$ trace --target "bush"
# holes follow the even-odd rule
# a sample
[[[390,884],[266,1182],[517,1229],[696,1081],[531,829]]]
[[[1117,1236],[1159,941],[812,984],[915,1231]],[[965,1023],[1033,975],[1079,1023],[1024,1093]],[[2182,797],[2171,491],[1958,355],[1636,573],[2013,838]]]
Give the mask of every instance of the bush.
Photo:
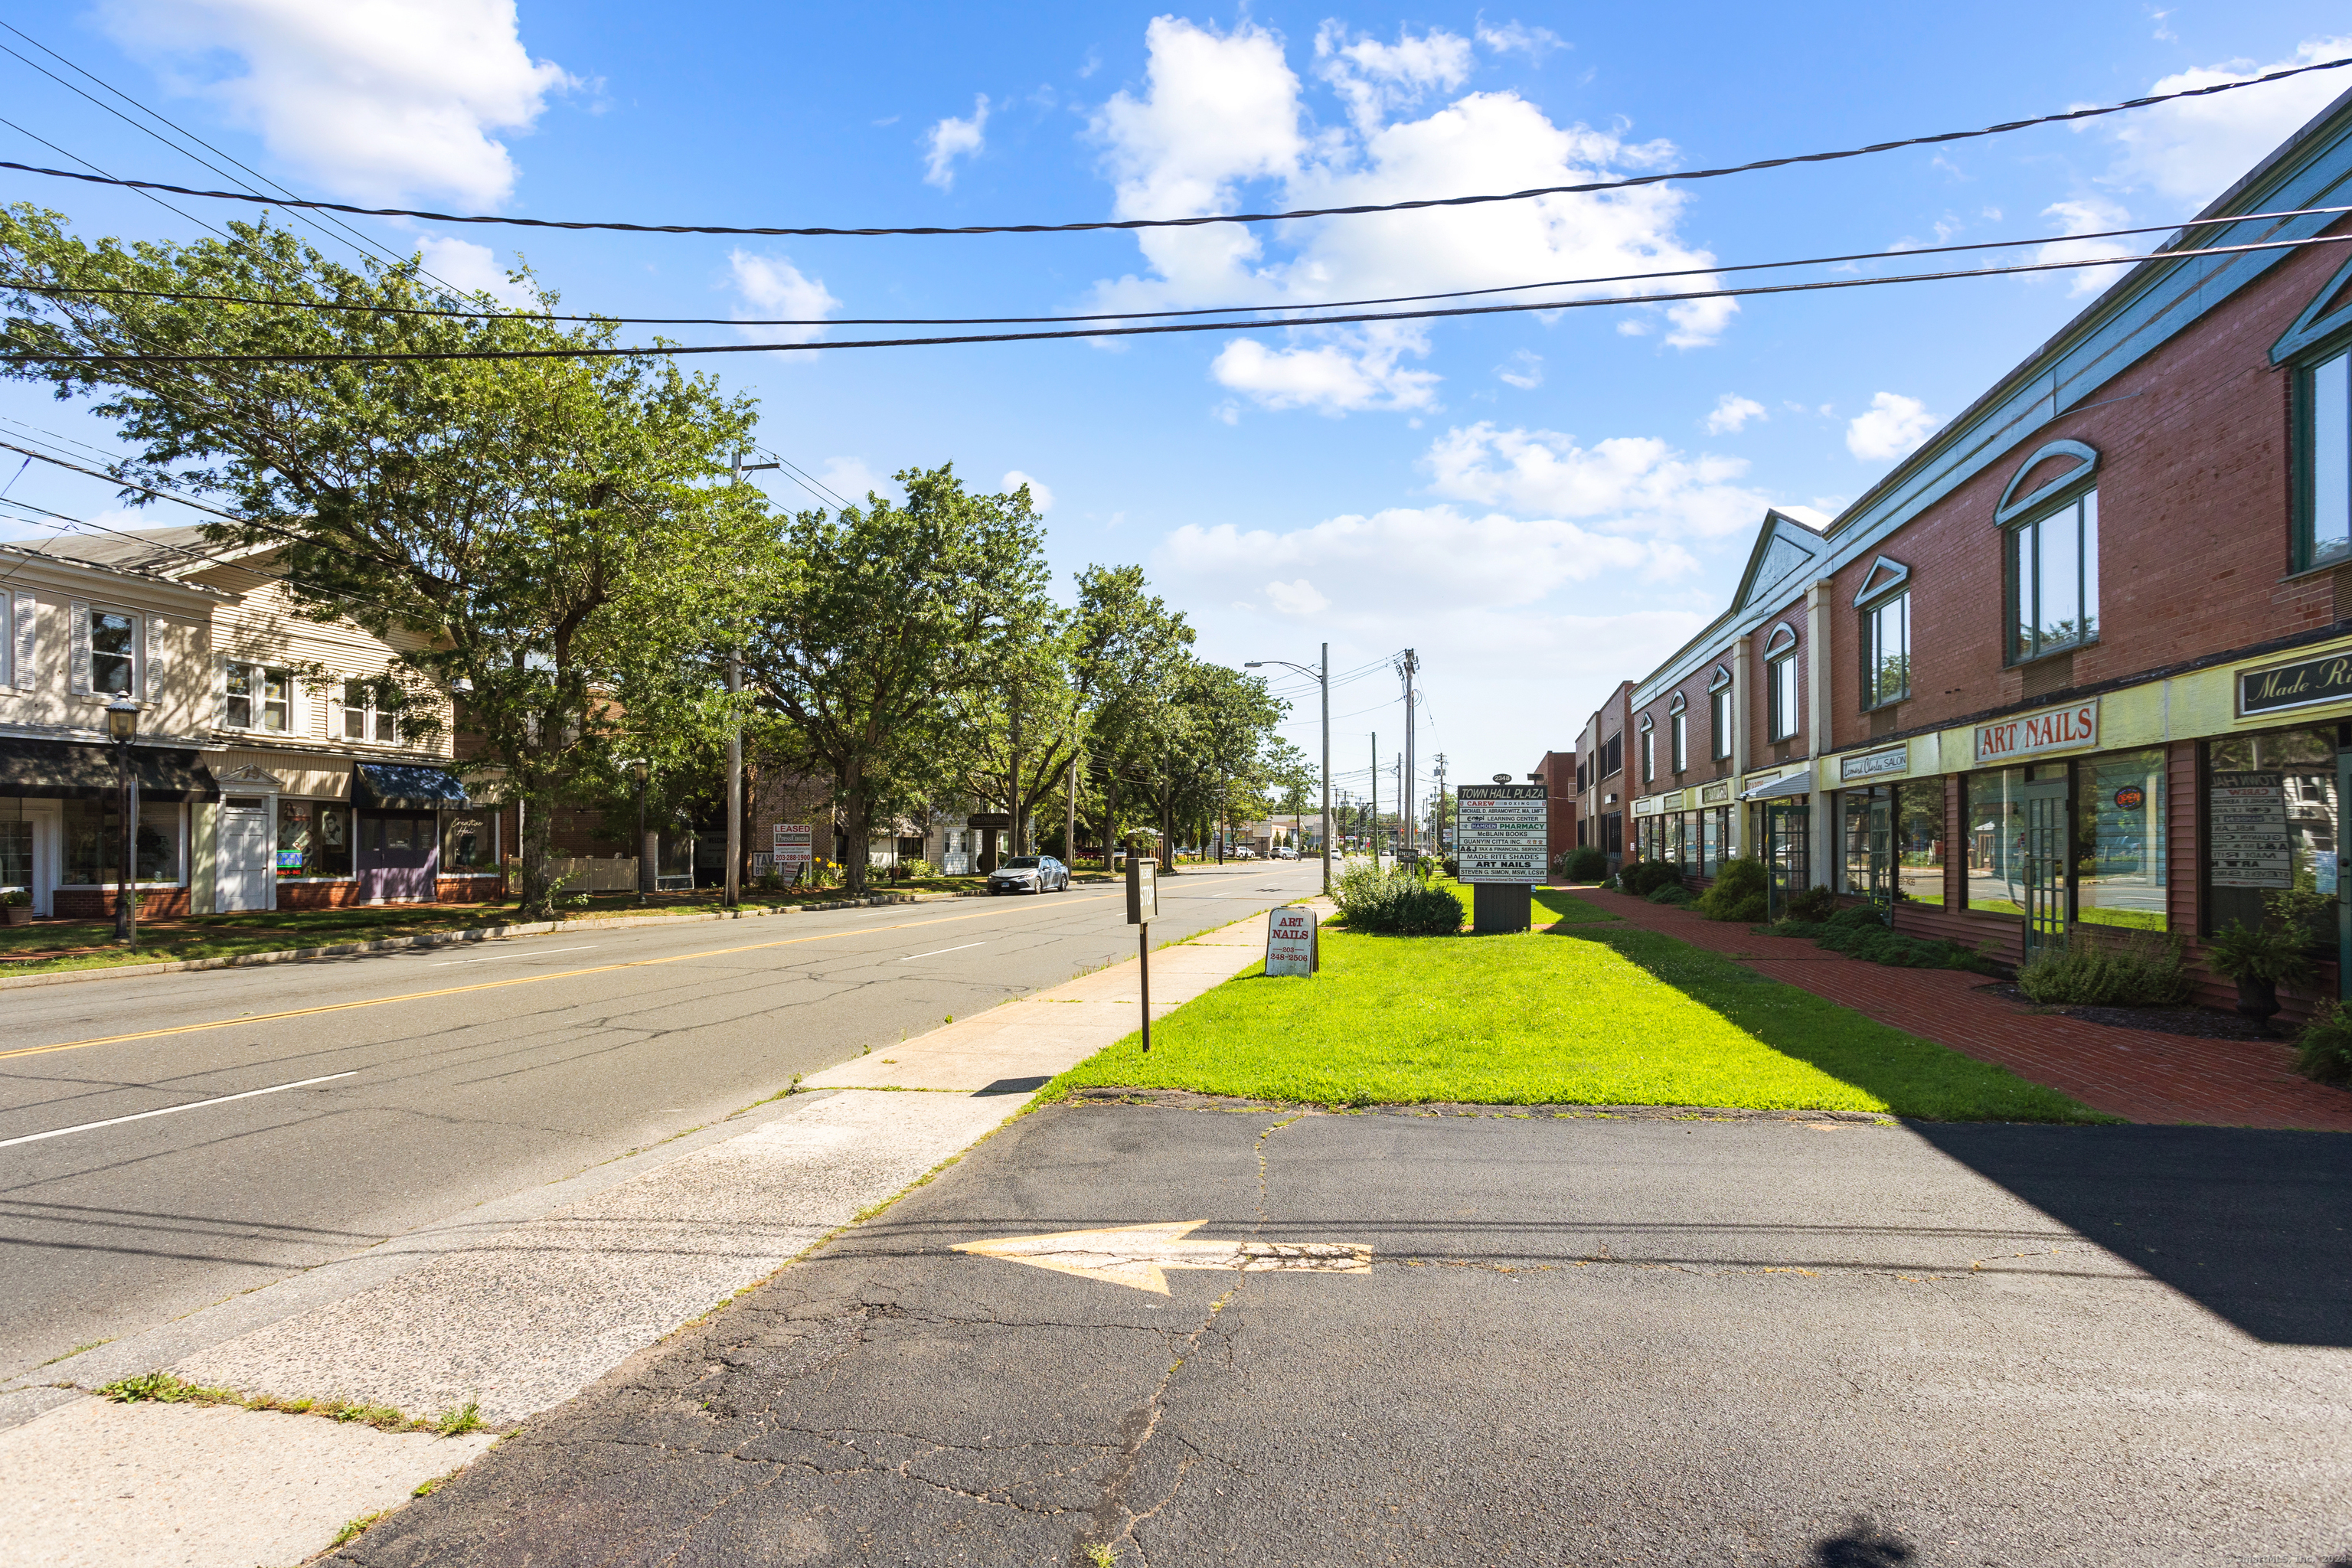
[[[2298,1040],[2297,1070],[2320,1083],[2352,1087],[2352,1010],[2343,1001],[2327,1004],[2308,1024]]]
[[[2168,1006],[2186,1002],[2192,987],[2179,938],[2150,931],[2077,926],[2067,942],[2044,944],[2017,971],[2017,986],[2028,998],[2042,1005],[2107,1006]]]
[[[1817,886],[1790,895],[1783,902],[1786,919],[1811,922],[1826,922],[1837,910],[1835,897],[1826,886]]]
[[[1755,922],[1767,919],[1767,874],[1761,860],[1751,858],[1731,858],[1721,863],[1715,881],[1697,901],[1696,908],[1703,916],[1711,920]]]
[[[1689,907],[1697,901],[1697,897],[1677,882],[1658,889],[1647,895],[1647,902],[1675,907]]]
[[[1442,865],[1444,876],[1459,879],[1459,863],[1457,858],[1449,856],[1443,858]]]
[[[1353,863],[1333,881],[1333,898],[1349,931],[1383,934],[1412,935],[1452,934],[1460,929],[1464,912],[1461,903],[1449,889],[1433,885],[1414,869],[1399,866],[1382,872],[1368,861]]]
[[[1617,879],[1621,890],[1635,896],[1645,897],[1663,888],[1682,885],[1682,875],[1678,867],[1672,863],[1660,860],[1635,861],[1622,868]]]
[[[908,879],[925,879],[936,877],[940,874],[936,865],[919,857],[899,861],[898,874]]]
[[[1606,853],[1597,847],[1580,846],[1564,852],[1554,863],[1553,869],[1567,880],[1573,882],[1598,883],[1606,879],[1609,876]]]

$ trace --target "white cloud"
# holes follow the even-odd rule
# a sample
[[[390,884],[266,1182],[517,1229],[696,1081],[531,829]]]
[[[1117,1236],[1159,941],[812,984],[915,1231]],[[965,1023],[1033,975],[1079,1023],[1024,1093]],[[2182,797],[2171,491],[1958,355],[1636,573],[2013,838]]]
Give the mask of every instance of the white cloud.
[[[528,132],[542,111],[548,95],[582,85],[553,62],[531,59],[520,38],[514,0],[104,0],[101,24],[119,46],[155,68],[172,89],[209,99],[259,134],[270,153],[315,185],[342,196],[386,204],[423,193],[444,195],[478,206],[495,205],[509,197],[518,174],[509,150],[493,132]]]
[[[467,294],[487,293],[505,305],[520,309],[535,303],[530,290],[510,281],[490,247],[452,237],[426,236],[418,245],[425,270]]]
[[[1558,35],[1544,27],[1523,25],[1516,20],[1497,26],[1480,21],[1475,26],[1475,36],[1479,43],[1498,55],[1522,51],[1538,63],[1550,50],[1570,47]]]
[[[1271,409],[1305,408],[1329,416],[1370,409],[1413,409],[1432,406],[1437,374],[1402,367],[1398,362],[1404,354],[1423,355],[1428,352],[1425,332],[1385,323],[1372,323],[1361,331],[1343,333],[1313,346],[1270,348],[1257,337],[1234,339],[1212,363],[1212,374],[1222,384]]]
[[[973,112],[969,119],[944,118],[932,126],[927,135],[925,182],[944,190],[951,187],[954,174],[953,162],[958,158],[977,155],[984,147],[984,129],[990,111],[990,101],[985,94],[976,95]]]
[[[1010,495],[1025,485],[1029,489],[1033,510],[1040,514],[1049,511],[1054,504],[1054,495],[1050,489],[1023,471],[1016,469],[1006,472],[1002,481],[1001,493]]]
[[[751,310],[738,310],[734,314],[810,321],[823,318],[840,305],[820,279],[803,274],[784,256],[767,257],[738,248],[729,254],[733,283]],[[816,341],[824,330],[819,325],[798,326],[748,326],[737,329],[749,340],[768,342],[808,342]]]
[[[1754,528],[1771,501],[1762,493],[1733,482],[1746,474],[1746,461],[1710,455],[1689,457],[1654,437],[1612,437],[1582,447],[1568,434],[1503,428],[1485,422],[1452,429],[1433,441],[1423,461],[1434,475],[1433,490],[1444,497],[1591,521],[1608,533],[1717,538]]]
[[[1739,395],[1727,393],[1721,395],[1716,407],[1706,416],[1704,424],[1708,434],[1738,433],[1749,420],[1769,420],[1769,414],[1761,404]]]
[[[1849,420],[1845,442],[1853,457],[1866,461],[1881,461],[1902,458],[1916,448],[1941,423],[1941,417],[1929,413],[1920,400],[1887,392],[1874,394],[1870,410]]]
[[[1451,34],[1404,35],[1392,46],[1324,28],[1318,71],[1342,93],[1351,125],[1310,135],[1302,87],[1275,35],[1245,22],[1225,34],[1163,16],[1146,29],[1150,58],[1144,91],[1118,93],[1092,120],[1119,216],[1185,216],[1232,209],[1238,203],[1331,207],[1580,182],[1674,156],[1669,143],[1630,142],[1622,131],[1558,124],[1514,92],[1471,92],[1421,118],[1389,119],[1392,109],[1433,88],[1451,91],[1469,71],[1468,47]],[[1374,297],[1712,265],[1712,257],[1676,237],[1685,195],[1662,186],[1463,208],[1363,216],[1257,235],[1238,225],[1140,232],[1143,271],[1097,286],[1101,309],[1148,310],[1256,301],[1272,310],[1337,298]],[[1399,382],[1398,353],[1421,353],[1425,337],[1303,329],[1286,351],[1226,349],[1218,379],[1272,407],[1421,409],[1432,405],[1435,379]],[[1714,342],[1738,310],[1731,300],[1684,301],[1664,310],[1666,343],[1684,349]],[[1348,397],[1300,397],[1296,378],[1338,382],[1330,361],[1354,358],[1364,389]],[[1587,298],[1624,293],[1625,285],[1582,289]],[[1306,353],[1295,374],[1272,366]]]
[[[1270,581],[1264,586],[1268,600],[1276,610],[1286,615],[1305,616],[1318,614],[1329,606],[1330,601],[1303,576],[1291,583]]]
[[[2131,219],[2126,208],[2101,198],[2087,197],[2080,200],[2057,203],[2043,209],[2042,216],[2058,221],[2068,235],[2081,235],[2125,227]],[[2133,247],[2118,239],[2060,240],[2037,247],[2035,259],[2045,262],[2074,260],[2134,254]],[[2070,295],[2095,293],[2116,279],[2118,269],[2106,268],[2083,268],[2070,272]]]
[[[816,477],[823,487],[853,504],[863,507],[870,491],[896,500],[900,493],[894,480],[873,470],[862,458],[855,457],[834,457],[826,459]]]
[[[2197,208],[2216,196],[2344,89],[2336,72],[2315,72],[2262,87],[2172,102],[2095,122],[2119,151],[2103,183],[2126,190],[2148,189],[2183,208]],[[2263,75],[2273,70],[2352,55],[2352,35],[2305,40],[2288,58],[2260,64],[2243,58],[2186,70],[2156,80],[2147,90],[2152,96]]]
[[[1543,380],[1542,357],[1527,349],[1514,352],[1510,366],[1497,367],[1496,374],[1506,383],[1524,390],[1532,390],[1541,385]]]

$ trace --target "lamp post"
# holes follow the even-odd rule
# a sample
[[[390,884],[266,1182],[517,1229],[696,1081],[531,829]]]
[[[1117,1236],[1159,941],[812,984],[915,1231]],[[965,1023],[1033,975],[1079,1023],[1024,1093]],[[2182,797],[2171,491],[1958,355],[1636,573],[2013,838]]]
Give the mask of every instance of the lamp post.
[[[629,768],[635,783],[637,825],[637,889],[641,907],[648,903],[649,865],[650,858],[646,828],[646,794],[650,769],[648,761],[641,757],[631,761]]]
[[[1320,687],[1322,723],[1321,792],[1321,858],[1323,893],[1328,897],[1331,890],[1331,830],[1330,794],[1328,643],[1320,644],[1321,661],[1319,667],[1310,668],[1282,660],[1249,661],[1244,668],[1255,668],[1273,663],[1315,679]]]
[[[135,893],[136,807],[135,787],[130,763],[130,746],[137,732],[140,708],[127,691],[119,693],[105,710],[108,733],[116,747],[120,796],[119,813],[121,848],[115,940],[135,950],[136,933]]]

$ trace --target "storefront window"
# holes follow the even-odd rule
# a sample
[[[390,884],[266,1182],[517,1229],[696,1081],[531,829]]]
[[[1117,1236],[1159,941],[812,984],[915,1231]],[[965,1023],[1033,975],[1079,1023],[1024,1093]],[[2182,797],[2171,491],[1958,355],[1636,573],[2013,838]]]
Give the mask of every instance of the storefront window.
[[[277,875],[281,879],[349,876],[352,873],[349,808],[340,804],[279,797],[277,849]]]
[[[1888,880],[1893,867],[1887,863],[1893,855],[1892,817],[1893,789],[1887,785],[1842,791],[1838,797],[1842,817],[1841,843],[1843,856],[1840,890],[1850,894],[1883,900],[1890,894]]]
[[[80,799],[62,802],[66,847],[65,883],[74,885],[108,885],[119,880],[121,847],[119,833],[120,815],[113,801]],[[142,803],[139,812],[134,875],[139,882],[179,883],[182,879],[180,805]]]
[[[445,868],[454,871],[484,869],[489,866],[490,850],[488,828],[483,820],[474,816],[451,817],[446,824],[443,861]]]
[[[1720,869],[1726,813],[1721,807],[1701,813],[1701,829],[1702,833],[1700,875],[1714,877]]]
[[[1940,906],[1944,901],[1945,831],[1945,783],[1940,777],[1905,782],[1895,786],[1894,829],[1897,867],[1897,894],[1902,900]]]
[[[2091,759],[2076,764],[2076,921],[2083,922],[2158,931],[2167,930],[2167,845],[2165,826],[2165,753],[2160,748]]]
[[[30,889],[32,879],[33,823],[19,816],[13,820],[0,821],[0,891],[26,890]]]
[[[2016,916],[2024,914],[2024,819],[2018,791],[2026,781],[2024,768],[1969,774],[1967,784],[1967,863],[1968,909]]]
[[[2236,921],[2253,925],[2265,914],[2264,895],[2292,887],[2337,896],[2338,810],[2335,730],[2327,726],[2216,740],[2209,747],[2208,826],[2210,847],[2208,910],[2209,931]],[[2315,940],[2334,940],[2332,911],[2315,926]]]

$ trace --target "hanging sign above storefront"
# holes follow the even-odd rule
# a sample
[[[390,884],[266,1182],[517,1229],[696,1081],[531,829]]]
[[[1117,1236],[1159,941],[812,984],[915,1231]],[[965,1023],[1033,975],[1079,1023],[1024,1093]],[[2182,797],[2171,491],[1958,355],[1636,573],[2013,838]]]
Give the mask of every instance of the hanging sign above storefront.
[[[2248,716],[2352,700],[2352,654],[2337,653],[2265,669],[2239,673],[2239,712]]]
[[[1459,879],[1465,883],[1542,884],[1548,878],[1548,787],[1542,784],[1463,785],[1457,793],[1458,816],[1457,860]]]
[[[1979,766],[1996,765],[2040,753],[2094,746],[2097,743],[2099,702],[2096,699],[1977,726],[1974,732],[1974,760]]]
[[[1720,805],[1730,801],[1733,786],[1728,780],[1701,786],[1699,798],[1702,805]]]
[[[1909,771],[1909,755],[1907,744],[1890,749],[1842,757],[1839,763],[1841,783],[1848,783]]]
[[[2210,795],[2210,883],[2211,887],[2283,889],[2292,886],[2292,858],[2284,773],[2274,771],[2212,773]]]

